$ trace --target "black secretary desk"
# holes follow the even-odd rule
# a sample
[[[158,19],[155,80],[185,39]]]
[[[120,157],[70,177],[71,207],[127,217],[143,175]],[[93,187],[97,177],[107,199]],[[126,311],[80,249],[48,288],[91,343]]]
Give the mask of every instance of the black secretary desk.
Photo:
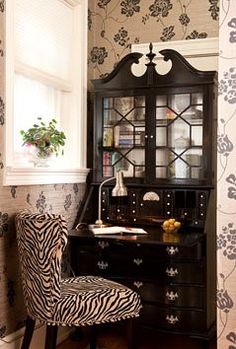
[[[170,49],[159,51],[165,61],[171,60],[172,67],[166,75],[159,74],[154,59],[155,55],[150,44],[150,51],[147,55],[146,72],[141,77],[132,74],[132,64],[138,64],[142,54],[132,53],[123,58],[110,75],[104,78],[93,81],[93,121],[89,120],[88,151],[90,157],[91,179],[75,225],[79,223],[93,223],[97,218],[98,187],[101,182],[113,176],[117,170],[123,170],[125,183],[128,188],[128,196],[121,198],[112,197],[111,193],[114,183],[109,182],[102,187],[101,200],[102,221],[116,225],[144,227],[148,235],[123,235],[95,236],[87,229],[74,229],[70,233],[72,265],[77,275],[96,274],[124,283],[140,293],[143,305],[138,325],[167,333],[182,334],[201,339],[205,348],[215,333],[216,306],[215,301],[216,289],[215,222],[215,184],[216,100],[215,87],[216,71],[197,71],[177,52]],[[183,222],[178,234],[165,234],[160,226],[164,220],[173,217]]]

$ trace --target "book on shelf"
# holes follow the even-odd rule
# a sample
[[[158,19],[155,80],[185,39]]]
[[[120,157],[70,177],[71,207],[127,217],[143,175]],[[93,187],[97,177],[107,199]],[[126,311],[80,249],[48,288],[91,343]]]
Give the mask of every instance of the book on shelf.
[[[103,154],[103,160],[102,158],[103,164],[103,175],[104,177],[108,177],[113,175],[112,160],[112,156],[111,152],[107,151],[104,151]]]
[[[112,147],[113,145],[113,129],[111,128],[104,128],[103,133],[103,146],[106,147]]]
[[[117,125],[114,128],[114,146],[117,147],[132,146],[134,145],[139,146],[143,146],[145,142],[144,139],[144,130],[135,130],[121,126]]]

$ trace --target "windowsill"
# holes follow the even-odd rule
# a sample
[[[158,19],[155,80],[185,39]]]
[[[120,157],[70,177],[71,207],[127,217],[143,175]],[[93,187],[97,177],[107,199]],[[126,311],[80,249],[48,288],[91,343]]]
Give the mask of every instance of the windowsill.
[[[3,185],[7,186],[18,185],[27,185],[46,184],[69,183],[85,183],[89,169],[85,168],[80,169],[80,168],[66,169],[47,167],[49,168],[38,168],[16,167],[14,168],[12,167],[5,168],[4,180]]]

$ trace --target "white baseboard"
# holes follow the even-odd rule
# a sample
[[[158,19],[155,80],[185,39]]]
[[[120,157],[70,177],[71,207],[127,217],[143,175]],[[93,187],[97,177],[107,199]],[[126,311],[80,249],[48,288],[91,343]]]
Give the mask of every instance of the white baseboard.
[[[11,334],[5,337],[1,340],[0,338],[0,349],[20,349],[21,344],[24,333],[25,328],[23,328],[18,331]],[[45,326],[41,325],[36,325],[36,329],[35,329],[30,347],[30,349],[43,349],[44,347],[45,335]],[[57,344],[59,344],[68,338],[68,337],[71,332],[71,328],[69,327],[59,327],[59,329],[57,339]]]

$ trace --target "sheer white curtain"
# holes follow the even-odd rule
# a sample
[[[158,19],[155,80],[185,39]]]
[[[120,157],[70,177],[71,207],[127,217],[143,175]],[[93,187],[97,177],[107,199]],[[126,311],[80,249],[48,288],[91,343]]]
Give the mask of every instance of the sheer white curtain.
[[[14,132],[14,149],[18,152],[22,152],[22,138],[20,134],[20,130],[26,130],[31,127],[33,124],[38,122],[37,118],[42,117],[43,121],[47,122],[53,118],[55,118],[60,122],[61,98],[61,91],[54,88],[46,85],[35,80],[29,79],[19,74],[15,74],[14,89],[14,119],[15,123]]]

